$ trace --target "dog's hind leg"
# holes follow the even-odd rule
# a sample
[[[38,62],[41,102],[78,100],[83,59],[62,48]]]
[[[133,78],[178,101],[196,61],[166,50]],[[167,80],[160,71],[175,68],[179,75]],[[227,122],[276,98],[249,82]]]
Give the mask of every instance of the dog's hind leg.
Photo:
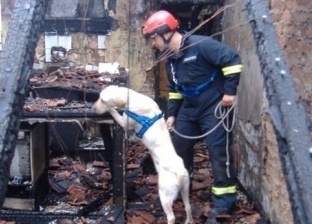
[[[174,224],[175,222],[175,218],[172,207],[173,203],[173,200],[172,195],[169,195],[164,192],[163,193],[160,189],[159,191],[159,195],[162,206],[163,209],[166,215],[167,221],[168,224]]]
[[[190,224],[194,223],[193,216],[192,217],[192,212],[189,199],[189,186],[190,182],[189,177],[183,177],[185,181],[180,191],[181,195],[184,205],[186,213],[186,219],[185,224]]]

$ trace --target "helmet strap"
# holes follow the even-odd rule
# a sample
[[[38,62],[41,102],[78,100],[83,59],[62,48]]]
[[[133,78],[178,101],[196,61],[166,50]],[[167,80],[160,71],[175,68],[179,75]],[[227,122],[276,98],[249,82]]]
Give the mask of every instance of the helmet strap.
[[[171,35],[170,35],[168,39],[165,39],[164,35],[160,35],[162,38],[164,42],[164,50],[169,50],[169,44],[173,36],[174,32],[174,30]]]

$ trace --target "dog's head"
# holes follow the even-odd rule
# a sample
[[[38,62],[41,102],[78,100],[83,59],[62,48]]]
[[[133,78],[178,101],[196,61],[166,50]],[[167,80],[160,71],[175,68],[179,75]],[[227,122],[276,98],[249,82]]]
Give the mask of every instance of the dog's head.
[[[126,100],[127,100],[123,93],[122,89],[117,86],[111,85],[102,90],[100,94],[99,99],[93,104],[92,109],[95,113],[100,114],[102,114],[106,112],[111,108],[117,108],[122,109],[126,107]]]

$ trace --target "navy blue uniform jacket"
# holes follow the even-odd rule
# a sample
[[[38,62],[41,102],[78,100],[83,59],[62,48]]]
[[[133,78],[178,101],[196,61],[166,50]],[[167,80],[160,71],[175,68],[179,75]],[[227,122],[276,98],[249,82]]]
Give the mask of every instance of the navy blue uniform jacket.
[[[204,92],[205,89],[221,89],[223,94],[232,95],[236,95],[237,89],[242,68],[241,60],[238,54],[230,47],[208,36],[192,35],[185,40],[184,40],[180,49],[179,53],[168,58],[166,62],[166,70],[168,77],[169,98],[168,102],[167,113],[168,116],[176,116],[184,98],[185,99],[189,97],[183,90],[184,88],[189,89],[193,89],[201,85],[205,85],[203,89],[199,92]]]

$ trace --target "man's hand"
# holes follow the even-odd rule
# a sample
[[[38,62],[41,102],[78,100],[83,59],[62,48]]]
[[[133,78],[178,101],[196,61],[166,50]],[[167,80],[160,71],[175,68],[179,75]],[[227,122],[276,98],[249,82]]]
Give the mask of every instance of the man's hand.
[[[173,125],[174,127],[175,117],[173,116],[171,116],[167,118],[166,123],[167,127],[169,131],[172,131]]]
[[[225,93],[222,99],[222,105],[225,106],[232,106],[234,104],[236,96],[234,95],[227,95]]]

